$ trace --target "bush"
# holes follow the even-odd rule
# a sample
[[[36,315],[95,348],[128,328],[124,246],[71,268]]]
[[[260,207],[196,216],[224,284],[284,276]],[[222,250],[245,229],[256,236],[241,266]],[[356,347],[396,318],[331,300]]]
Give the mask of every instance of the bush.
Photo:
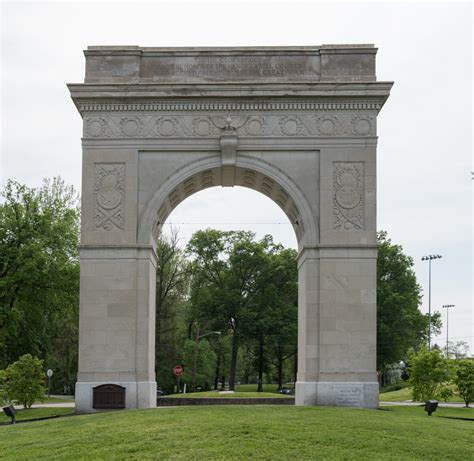
[[[438,394],[439,398],[445,402],[447,402],[450,398],[454,396],[454,393],[452,389],[448,387],[443,387],[443,388],[439,390]]]
[[[399,382],[394,384],[393,384],[382,387],[379,392],[382,393],[390,392],[400,390],[405,388],[410,387],[410,384],[405,382]]]
[[[474,361],[466,359],[460,360],[457,364],[456,370],[455,377],[454,381],[458,389],[460,395],[463,399],[467,407],[469,407],[469,403],[474,400]]]
[[[439,349],[435,349],[428,351],[427,347],[423,347],[417,355],[412,349],[409,354],[409,363],[408,370],[410,383],[413,387],[413,400],[418,401],[424,401],[437,398],[442,388],[450,381],[452,372],[449,360],[445,357]]]
[[[6,370],[2,373],[3,390],[9,401],[13,401],[23,405],[26,408],[30,408],[36,399],[40,399],[44,397],[45,389],[45,377],[42,365],[42,361],[36,357],[32,357],[29,353],[21,357],[18,361],[8,366]]]

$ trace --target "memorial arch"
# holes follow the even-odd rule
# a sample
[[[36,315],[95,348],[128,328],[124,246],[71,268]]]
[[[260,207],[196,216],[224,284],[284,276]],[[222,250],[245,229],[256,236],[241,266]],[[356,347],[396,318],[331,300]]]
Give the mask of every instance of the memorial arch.
[[[317,47],[239,48],[185,48],[89,47],[86,51],[86,73],[84,83],[68,85],[75,104],[83,119],[83,139],[80,324],[78,381],[76,385],[76,407],[79,412],[94,411],[94,388],[106,384],[125,391],[125,408],[148,408],[156,406],[156,384],[154,364],[156,238],[169,213],[185,198],[205,188],[243,186],[263,192],[284,210],[294,228],[299,248],[298,352],[297,405],[329,405],[378,407],[378,386],[376,372],[376,117],[388,97],[392,83],[375,81],[375,48],[371,45],[325,45]]]

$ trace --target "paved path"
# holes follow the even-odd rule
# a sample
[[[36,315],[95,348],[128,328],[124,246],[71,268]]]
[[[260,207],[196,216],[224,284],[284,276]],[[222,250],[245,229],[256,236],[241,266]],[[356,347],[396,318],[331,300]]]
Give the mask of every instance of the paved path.
[[[33,404],[31,408],[74,408],[75,406],[74,400],[70,402],[46,403],[43,403]],[[23,409],[23,405],[14,405],[17,410]]]
[[[380,406],[422,406],[425,404],[421,402],[404,401],[400,402],[384,402],[380,401]],[[446,403],[442,402],[439,402],[438,406],[441,407],[446,407],[461,408],[465,407],[465,403],[455,402]]]

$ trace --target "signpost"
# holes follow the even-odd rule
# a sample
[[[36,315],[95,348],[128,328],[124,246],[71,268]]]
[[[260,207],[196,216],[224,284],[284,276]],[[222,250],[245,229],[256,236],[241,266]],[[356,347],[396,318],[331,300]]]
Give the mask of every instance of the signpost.
[[[182,374],[184,370],[182,365],[177,365],[173,368],[173,372],[174,374],[177,378],[177,390],[179,394],[180,392],[180,377]]]
[[[48,369],[47,371],[48,381],[48,399],[50,396],[50,386],[51,378],[53,374],[53,370],[52,369]]]

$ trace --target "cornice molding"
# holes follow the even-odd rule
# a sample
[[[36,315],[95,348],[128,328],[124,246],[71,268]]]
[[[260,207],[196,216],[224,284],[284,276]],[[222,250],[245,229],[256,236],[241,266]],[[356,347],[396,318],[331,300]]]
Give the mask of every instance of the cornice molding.
[[[216,102],[206,101],[171,101],[159,100],[141,101],[137,100],[133,101],[81,100],[77,101],[78,110],[82,113],[87,112],[168,112],[173,111],[180,112],[211,111],[222,112],[245,111],[350,111],[368,110],[378,111],[383,107],[384,100],[368,100],[326,101],[309,101],[305,102],[299,101],[268,101],[254,102],[220,101]]]

